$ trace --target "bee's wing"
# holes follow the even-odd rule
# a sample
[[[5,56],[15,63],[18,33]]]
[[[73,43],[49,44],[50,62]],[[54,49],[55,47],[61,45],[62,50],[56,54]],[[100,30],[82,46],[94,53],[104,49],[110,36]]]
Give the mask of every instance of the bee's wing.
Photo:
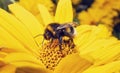
[[[65,25],[59,25],[61,26],[57,27],[57,31],[58,30],[66,28],[72,27],[72,26],[68,24],[63,24]]]

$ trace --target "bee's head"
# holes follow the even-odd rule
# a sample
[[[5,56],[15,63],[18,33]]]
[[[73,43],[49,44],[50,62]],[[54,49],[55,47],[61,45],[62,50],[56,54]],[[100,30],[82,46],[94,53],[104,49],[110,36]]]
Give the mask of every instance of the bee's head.
[[[50,40],[52,38],[52,34],[49,30],[45,30],[44,37],[46,40]]]

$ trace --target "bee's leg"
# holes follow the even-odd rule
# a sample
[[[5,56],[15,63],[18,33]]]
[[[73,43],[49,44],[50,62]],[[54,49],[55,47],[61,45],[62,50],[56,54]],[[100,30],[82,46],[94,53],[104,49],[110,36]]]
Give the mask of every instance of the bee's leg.
[[[52,44],[54,39],[52,37],[50,40],[50,47]]]
[[[73,41],[72,37],[71,39],[70,37],[69,42],[72,43]]]
[[[59,47],[61,51],[62,49],[62,37],[60,37],[58,38],[59,42]]]
[[[50,42],[53,43],[53,40],[55,39],[51,38]]]
[[[71,49],[75,47],[75,46],[74,42],[72,38],[70,38],[69,41],[69,46]]]

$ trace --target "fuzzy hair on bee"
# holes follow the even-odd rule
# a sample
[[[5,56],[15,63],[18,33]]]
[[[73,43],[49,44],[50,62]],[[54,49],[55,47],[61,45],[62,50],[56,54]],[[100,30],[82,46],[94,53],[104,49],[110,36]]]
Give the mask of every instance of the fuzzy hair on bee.
[[[75,35],[76,32],[74,28],[78,25],[75,23],[68,23],[62,24],[56,23],[52,23],[47,26],[43,35],[45,40],[50,40],[51,42],[51,44],[54,39],[58,39],[59,43],[59,47],[61,51],[62,49],[62,47],[63,41],[67,41],[68,43],[68,41],[73,43],[74,45],[73,39]],[[63,37],[68,37],[69,39],[68,40],[64,40]],[[73,46],[73,48],[74,48],[74,47]]]

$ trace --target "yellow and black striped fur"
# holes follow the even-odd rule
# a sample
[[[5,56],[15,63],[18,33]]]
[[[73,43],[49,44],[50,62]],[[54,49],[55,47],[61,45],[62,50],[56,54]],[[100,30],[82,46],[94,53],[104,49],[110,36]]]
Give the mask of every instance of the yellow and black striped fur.
[[[75,29],[73,28],[77,25],[74,23],[68,23],[62,24],[56,23],[52,23],[48,25],[45,30],[44,34],[44,38],[47,40],[51,40],[51,43],[54,39],[58,39],[59,43],[60,51],[62,49],[61,44],[62,46],[63,41],[66,42],[70,43],[67,41],[73,42],[73,38],[75,34]],[[63,37],[67,37],[70,39],[66,40],[63,40]]]

